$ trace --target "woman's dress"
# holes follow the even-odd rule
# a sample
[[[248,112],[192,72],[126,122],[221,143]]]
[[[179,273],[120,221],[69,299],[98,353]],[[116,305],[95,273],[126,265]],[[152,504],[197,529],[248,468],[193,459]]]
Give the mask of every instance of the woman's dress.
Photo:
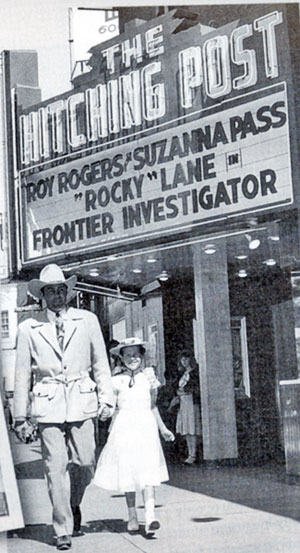
[[[118,374],[112,378],[114,390],[117,396],[117,406],[118,410],[106,443],[98,461],[93,483],[105,489],[125,492],[144,489],[147,485],[156,486],[169,478],[166,464],[161,444],[156,420],[151,408],[151,390],[158,387],[159,383],[155,376],[152,368],[147,368],[135,375],[135,384],[129,388],[130,377],[126,374]]]
[[[180,395],[180,405],[176,421],[176,433],[183,435],[194,435],[201,436],[201,418],[199,401],[200,403],[199,376],[194,368],[189,374],[185,373],[180,379],[178,385],[184,391],[184,395]]]

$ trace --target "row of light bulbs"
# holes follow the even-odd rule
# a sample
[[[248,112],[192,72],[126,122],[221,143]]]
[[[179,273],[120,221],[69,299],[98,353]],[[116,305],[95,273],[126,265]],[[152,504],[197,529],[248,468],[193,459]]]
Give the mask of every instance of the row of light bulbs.
[[[248,246],[250,250],[255,250],[260,246],[261,242],[258,238],[252,237],[249,233],[244,235],[248,242]],[[217,250],[216,244],[210,243],[212,244],[206,244],[204,248],[204,252],[209,255],[213,255]],[[274,258],[269,258],[265,260],[264,259],[263,263],[268,266],[275,266],[277,262]],[[241,278],[246,278],[248,275],[246,269],[240,269],[237,274]],[[235,256],[237,260],[244,260],[248,258],[247,254],[243,252]],[[276,234],[268,236],[269,241],[279,241],[280,237]]]
[[[248,246],[250,250],[255,250],[260,246],[261,242],[256,236],[256,238],[247,233],[244,235],[248,242]],[[215,243],[205,244],[204,252],[209,255],[216,253],[217,249]],[[162,270],[160,274],[156,278],[161,281],[164,282],[169,279],[169,275],[166,270]],[[268,266],[272,266],[276,265],[276,260],[273,258],[269,258],[263,261],[263,263]],[[90,276],[98,277],[100,273],[97,268],[92,268],[89,272]],[[244,278],[248,276],[248,272],[244,269],[240,269],[237,274],[239,277]],[[239,260],[244,260],[248,258],[247,254],[243,252],[234,256]],[[279,235],[275,234],[268,236],[268,239],[272,241],[280,241]],[[157,262],[157,260],[154,256],[150,256],[146,261],[150,264]],[[142,268],[136,267],[132,269],[132,273],[138,274],[142,273]]]
[[[248,234],[243,235],[245,236],[248,241],[249,245],[248,246],[250,250],[254,250],[258,248],[259,247],[261,242],[258,238],[254,238],[250,235]],[[204,252],[209,255],[216,253],[217,249],[217,247],[213,244],[206,244],[204,248]],[[241,255],[235,256],[239,259],[246,259],[248,255],[244,254],[239,254]]]
[[[250,250],[254,250],[258,248],[260,246],[261,242],[258,238],[254,238],[249,235],[250,234],[245,234],[246,239],[248,240],[249,244],[248,246]],[[211,244],[207,244],[204,248],[204,252],[207,254],[212,254],[216,253],[217,249],[216,245],[212,243]],[[279,236],[269,236],[268,239],[274,241],[278,241],[280,240]],[[245,259],[247,258],[247,254],[241,254],[236,256],[236,258],[241,259]]]
[[[271,266],[275,266],[277,263],[275,259],[273,258],[269,258],[265,260],[264,259],[263,264],[264,264],[271,267]],[[247,271],[244,269],[240,269],[237,274],[240,278],[246,278],[248,275]]]
[[[244,234],[247,239],[249,243],[249,249],[253,250],[258,248],[260,245],[260,240],[257,238],[253,238],[248,234]],[[271,266],[275,266],[277,262],[274,258],[269,258],[265,260],[264,259],[263,264],[264,264],[271,267]],[[240,278],[246,278],[248,275],[246,269],[240,269],[237,274]],[[270,241],[276,241],[276,242],[280,240],[279,236],[275,233],[274,235],[267,236]],[[237,259],[246,259],[248,256],[245,254],[241,254],[236,256]]]
[[[161,272],[156,278],[162,282],[167,282],[165,281],[169,280],[169,275],[167,271],[166,270],[162,270]],[[157,259],[154,257],[152,256],[147,258],[147,263],[152,264],[157,262]],[[133,269],[132,268],[132,272],[138,274],[142,273],[142,269],[138,267],[137,267]]]
[[[159,280],[163,282],[169,280],[169,275],[167,271],[166,270],[162,270],[160,274],[156,277]],[[97,277],[100,273],[98,268],[93,268],[89,271],[89,275],[93,277]],[[150,257],[147,259],[147,263],[151,264],[157,262],[157,259],[154,257]],[[142,269],[138,267],[134,267],[132,270],[133,273],[138,274],[142,273]]]

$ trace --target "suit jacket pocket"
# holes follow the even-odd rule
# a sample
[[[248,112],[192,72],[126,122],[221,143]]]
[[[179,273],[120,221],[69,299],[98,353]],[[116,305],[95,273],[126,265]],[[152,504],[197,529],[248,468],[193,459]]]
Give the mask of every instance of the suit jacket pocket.
[[[80,395],[81,406],[83,414],[92,414],[96,415],[98,410],[98,399],[96,389],[96,384],[89,376],[80,381],[79,385]]]
[[[52,396],[53,398],[53,389],[52,391],[53,386],[44,383],[38,382],[33,388],[31,396],[31,416],[37,418],[44,417],[48,414],[49,408],[49,401]]]

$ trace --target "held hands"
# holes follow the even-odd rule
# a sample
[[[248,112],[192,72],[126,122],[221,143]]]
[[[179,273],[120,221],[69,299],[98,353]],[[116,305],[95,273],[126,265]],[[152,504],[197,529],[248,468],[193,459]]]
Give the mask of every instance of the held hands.
[[[114,407],[112,407],[106,404],[103,404],[99,406],[98,412],[98,416],[100,420],[101,421],[105,421],[110,418],[112,417],[114,411]]]
[[[16,421],[14,427],[14,431],[16,436],[21,442],[26,443],[33,441],[33,438],[34,428],[30,421],[26,420],[22,421]]]
[[[165,427],[165,428],[161,430],[161,433],[165,441],[169,441],[171,442],[175,441],[175,437],[173,433],[169,429]]]

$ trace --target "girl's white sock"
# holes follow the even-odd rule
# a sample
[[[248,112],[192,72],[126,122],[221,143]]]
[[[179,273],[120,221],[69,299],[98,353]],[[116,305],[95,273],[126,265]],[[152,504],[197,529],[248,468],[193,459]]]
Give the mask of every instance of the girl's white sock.
[[[145,517],[148,521],[149,520],[155,519],[155,504],[154,497],[150,497],[145,500]]]

